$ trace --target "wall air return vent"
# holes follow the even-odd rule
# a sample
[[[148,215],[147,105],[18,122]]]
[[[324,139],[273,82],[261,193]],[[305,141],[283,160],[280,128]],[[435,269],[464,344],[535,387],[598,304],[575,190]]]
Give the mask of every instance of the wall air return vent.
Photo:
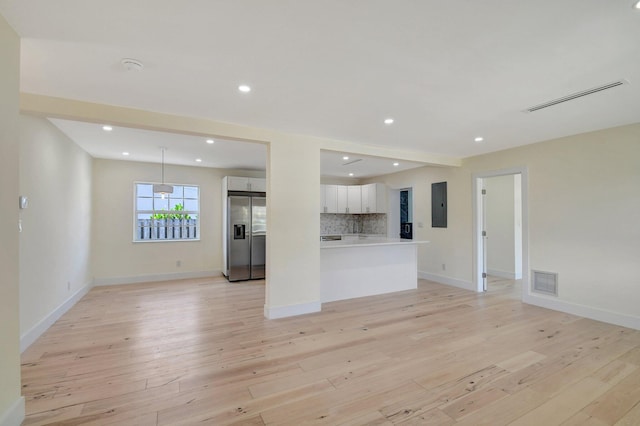
[[[541,104],[526,109],[522,112],[532,112],[536,111],[552,106],[569,101],[582,97],[617,87],[623,85],[628,84],[628,81],[623,79],[617,81],[575,93]]]
[[[559,295],[558,294],[558,274],[549,272],[537,271],[533,270],[532,273],[532,291],[538,293],[555,296]]]

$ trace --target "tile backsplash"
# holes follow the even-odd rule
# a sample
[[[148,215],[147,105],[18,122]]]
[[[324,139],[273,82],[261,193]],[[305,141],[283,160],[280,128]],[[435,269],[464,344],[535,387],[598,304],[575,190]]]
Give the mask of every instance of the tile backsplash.
[[[355,234],[353,233],[366,234],[382,234],[386,236],[387,232],[387,214],[339,214],[321,213],[320,235]]]

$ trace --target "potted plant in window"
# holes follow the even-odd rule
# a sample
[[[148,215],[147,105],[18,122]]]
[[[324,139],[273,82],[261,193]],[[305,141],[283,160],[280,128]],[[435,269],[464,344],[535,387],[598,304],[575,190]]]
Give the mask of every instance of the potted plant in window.
[[[190,214],[180,213],[184,211],[184,206],[179,203],[174,206],[170,213],[156,213],[151,216],[151,219],[155,222],[153,228],[157,239],[182,239],[187,233],[186,229],[187,221],[191,220]]]
[[[191,218],[189,214],[182,213],[184,210],[184,204],[176,204],[173,211],[181,213],[172,213],[170,216],[173,220],[174,230],[174,238],[189,238],[188,224]]]
[[[168,237],[167,232],[167,220],[168,214],[160,213],[156,213],[151,216],[152,222],[152,231],[155,235],[156,239],[165,239]]]

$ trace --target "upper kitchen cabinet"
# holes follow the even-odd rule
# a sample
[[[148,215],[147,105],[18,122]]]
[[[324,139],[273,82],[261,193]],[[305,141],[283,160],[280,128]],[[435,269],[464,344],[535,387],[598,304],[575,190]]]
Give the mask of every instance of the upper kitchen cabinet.
[[[227,176],[227,189],[231,191],[243,191],[262,192],[266,192],[266,179],[262,178],[236,177],[231,176]]]
[[[361,196],[361,187],[358,185],[337,185],[337,213],[344,213],[353,214],[362,213]]]
[[[347,188],[348,195],[347,198],[348,213],[363,213],[362,206],[361,195],[362,193],[360,185],[348,185]]]
[[[266,184],[266,179],[264,178],[249,178],[249,185],[250,191],[257,192],[265,192],[267,191]]]
[[[321,185],[320,208],[320,213],[360,214],[361,213],[386,213],[387,208],[386,191],[386,185],[379,183],[364,185]]]
[[[337,205],[337,201],[338,185],[321,185],[320,213],[338,213]]]
[[[386,185],[379,183],[374,183],[365,185],[361,186],[362,194],[361,199],[362,201],[362,213],[386,213],[387,209],[386,194]]]

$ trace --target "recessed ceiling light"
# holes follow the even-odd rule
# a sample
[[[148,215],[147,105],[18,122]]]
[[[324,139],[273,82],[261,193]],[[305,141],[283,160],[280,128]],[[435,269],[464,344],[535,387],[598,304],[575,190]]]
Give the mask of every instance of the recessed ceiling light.
[[[394,123],[394,119],[392,118],[387,118],[384,120],[384,124],[389,125]]]
[[[477,137],[473,140],[476,142],[481,142],[485,139],[482,137]]]
[[[351,177],[354,176],[354,173],[349,173],[350,178]]]
[[[113,127],[109,125],[104,125],[102,128],[103,130],[108,132],[113,130]]]
[[[398,162],[394,162],[393,165],[395,167],[399,166],[399,163]]]
[[[198,162],[202,162],[202,159],[200,158],[196,158],[195,161]]]
[[[342,159],[345,160],[349,160],[349,157],[347,156],[343,156]]]
[[[238,85],[238,90],[244,93],[247,93],[251,91],[251,87],[247,85],[240,85],[239,87]]]
[[[640,9],[640,0],[638,0],[634,5],[633,7],[636,9]]]
[[[206,142],[208,144],[213,144],[216,142],[212,139],[207,139]]]
[[[125,156],[129,156],[129,152],[122,152],[122,155]]]

